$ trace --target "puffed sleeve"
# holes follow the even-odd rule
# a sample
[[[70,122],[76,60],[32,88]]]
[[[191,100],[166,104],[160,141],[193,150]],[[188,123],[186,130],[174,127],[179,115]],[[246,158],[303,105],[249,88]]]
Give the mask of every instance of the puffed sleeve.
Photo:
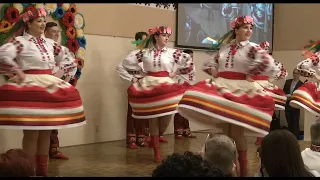
[[[76,73],[77,69],[77,65],[75,61],[75,57],[73,53],[66,47],[59,45],[55,42],[53,44],[55,61],[59,64],[60,68],[60,69],[64,71],[66,77],[70,77],[70,79],[74,77]]]
[[[218,65],[219,59],[219,52],[214,52],[212,56],[202,64],[202,71],[203,71],[209,75],[211,75],[211,69],[214,68],[217,70],[218,70],[218,67],[219,63]]]
[[[272,78],[275,80],[283,79],[287,77],[288,73],[283,64],[275,60],[274,59],[275,67],[276,70],[274,70],[278,73],[275,73],[275,77]]]
[[[18,69],[20,69],[19,65],[16,63],[15,58],[22,52],[23,48],[23,44],[17,39],[15,38],[11,41],[13,42],[7,43],[5,44],[0,47],[0,74],[4,74],[13,73]]]
[[[309,58],[306,59],[297,64],[297,68],[301,76],[306,77],[312,77],[316,72],[313,68],[317,67],[318,68],[320,67],[319,62],[320,53],[318,52],[317,52]]]
[[[142,74],[143,68],[142,70],[141,66],[138,64],[142,62],[143,52],[143,50],[135,50],[131,52],[130,52],[122,62],[122,63],[119,64],[116,69],[120,77],[126,80],[127,80],[131,81],[135,74]]]
[[[280,69],[276,67],[275,61],[272,56],[267,53],[268,52],[264,50],[258,45],[252,45],[248,53],[248,62],[243,64],[246,66],[247,71],[246,73],[251,76],[261,75],[265,75],[270,77],[271,78],[275,78],[280,71]]]
[[[186,53],[179,51],[181,50],[176,49],[173,54],[174,62],[178,65],[177,70],[181,74],[188,74],[192,73],[194,69],[193,66],[194,64],[192,59],[190,55]]]

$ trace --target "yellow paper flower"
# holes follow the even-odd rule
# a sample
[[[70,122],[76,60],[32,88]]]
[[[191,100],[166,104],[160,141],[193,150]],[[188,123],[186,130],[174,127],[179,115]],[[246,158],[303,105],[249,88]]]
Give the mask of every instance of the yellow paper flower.
[[[83,29],[79,28],[77,29],[76,30],[76,37],[78,37],[79,38],[84,36],[84,32]]]
[[[63,2],[62,7],[65,11],[69,10],[70,6],[70,3],[64,3]]]
[[[76,57],[84,60],[85,58],[85,54],[86,50],[84,48],[80,47],[76,53]]]
[[[56,11],[57,5],[56,3],[46,3],[45,8],[48,14],[54,13]]]
[[[35,6],[35,8],[40,9],[41,8],[45,8],[45,7],[44,3],[36,3]]]
[[[74,27],[77,28],[82,28],[84,24],[84,19],[82,14],[77,13],[75,16],[75,20]]]
[[[22,4],[20,3],[13,3],[13,7],[17,9],[21,15],[22,11],[23,13],[24,8]]]

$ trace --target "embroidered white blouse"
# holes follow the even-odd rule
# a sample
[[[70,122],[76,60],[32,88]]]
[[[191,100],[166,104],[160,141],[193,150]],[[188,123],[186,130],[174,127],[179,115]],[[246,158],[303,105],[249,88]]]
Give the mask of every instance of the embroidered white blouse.
[[[43,37],[36,38],[29,34],[24,34],[26,35],[16,37],[12,42],[4,44],[0,48],[0,73],[14,73],[15,69],[28,70],[37,70],[54,69],[58,63],[60,67],[65,73],[65,75],[72,78],[75,74],[77,69],[77,65],[73,53],[69,51],[69,49],[65,47],[63,48],[55,42],[53,40]]]
[[[275,79],[279,79],[281,74],[280,71],[283,66],[276,64],[276,61],[264,50],[258,45],[254,43],[247,41],[243,41],[237,44],[234,39],[228,44],[224,46],[217,52],[215,52],[211,58],[203,64],[202,70],[210,75],[211,75],[211,68],[216,68],[220,72],[227,72],[225,71],[243,73],[251,76],[260,75],[265,75]]]
[[[160,50],[154,48],[150,48],[152,49],[135,50],[128,54],[126,58],[123,60],[122,65],[129,74],[132,71],[138,71],[140,72],[144,70],[146,72],[153,72],[166,71],[171,73],[177,70],[182,74],[187,74],[193,72],[193,63],[192,59],[190,55],[186,53],[184,53],[179,50],[171,48],[164,48]],[[138,65],[142,62],[142,67]]]

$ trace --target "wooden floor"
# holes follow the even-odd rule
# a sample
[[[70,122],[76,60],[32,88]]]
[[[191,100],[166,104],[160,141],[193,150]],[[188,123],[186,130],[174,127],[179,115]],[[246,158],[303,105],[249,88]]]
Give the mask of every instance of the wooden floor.
[[[89,145],[61,148],[61,151],[71,158],[68,160],[50,160],[49,165],[49,176],[78,177],[146,177],[151,176],[153,170],[158,164],[153,161],[153,154],[152,149],[147,148],[133,149],[127,149],[125,145],[125,141],[109,142]],[[193,133],[199,137],[196,139],[191,139],[175,140],[173,135],[164,136],[169,140],[169,143],[161,143],[161,151],[163,158],[175,152],[182,152],[187,151],[198,152],[201,148],[208,132],[196,132],[198,133]],[[257,146],[254,143],[256,138],[250,137],[248,138],[249,146],[248,152],[249,166],[249,176],[253,176],[259,167],[259,165],[256,153]],[[302,150],[309,146],[309,142],[299,141]]]

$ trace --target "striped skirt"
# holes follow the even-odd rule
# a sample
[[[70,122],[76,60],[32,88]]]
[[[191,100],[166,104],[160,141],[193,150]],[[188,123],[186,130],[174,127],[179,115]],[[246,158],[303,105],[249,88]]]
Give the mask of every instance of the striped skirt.
[[[213,125],[221,123],[231,123],[245,128],[249,133],[253,133],[257,136],[263,136],[268,134],[275,105],[273,98],[269,96],[267,92],[256,82],[250,82],[246,80],[246,75],[240,73],[230,72],[220,72],[218,78],[204,80],[194,85],[185,92],[177,108],[178,112],[188,120],[197,122],[206,125]]]
[[[132,108],[132,117],[139,119],[147,119],[160,117],[177,113],[176,108],[183,94],[190,85],[185,82],[181,84],[177,83],[171,78],[168,77],[168,72],[161,71],[159,72],[148,72],[147,75],[131,85],[128,89],[129,102]]]
[[[68,83],[54,76],[50,75],[50,70],[27,70],[25,80],[21,83],[17,83],[17,77],[13,77],[6,83],[0,86],[0,128],[5,129],[46,130],[69,128],[80,126],[86,124],[83,106],[80,95],[77,89]]]
[[[304,84],[294,91],[291,97],[290,104],[292,107],[305,110],[317,116],[319,116],[320,114],[320,96],[319,98],[320,90],[320,83],[310,82]]]
[[[252,79],[254,80],[265,89],[270,96],[274,99],[275,103],[275,110],[285,110],[286,103],[287,99],[286,95],[282,89],[271,83],[270,83],[268,79],[269,79],[268,76],[254,76]]]

